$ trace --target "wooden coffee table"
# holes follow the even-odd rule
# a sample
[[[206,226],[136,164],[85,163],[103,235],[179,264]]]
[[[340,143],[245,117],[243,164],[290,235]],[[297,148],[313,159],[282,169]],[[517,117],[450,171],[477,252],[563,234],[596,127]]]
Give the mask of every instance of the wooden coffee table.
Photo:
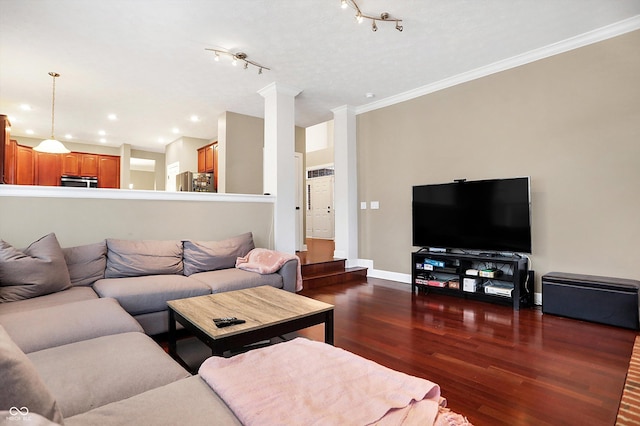
[[[325,342],[333,345],[334,338],[333,323],[334,306],[320,301],[268,286],[257,287],[183,299],[168,301],[169,315],[169,354],[181,362],[176,350],[176,320],[212,349],[212,355],[220,355],[224,352],[285,334],[318,324],[325,323]],[[219,328],[214,324],[213,318],[234,317],[245,320],[245,323]]]

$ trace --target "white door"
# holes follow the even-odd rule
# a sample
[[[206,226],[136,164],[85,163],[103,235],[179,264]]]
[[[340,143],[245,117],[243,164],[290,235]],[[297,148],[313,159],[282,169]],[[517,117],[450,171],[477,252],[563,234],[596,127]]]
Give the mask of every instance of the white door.
[[[308,180],[307,183],[311,185],[310,190],[310,205],[312,224],[312,238],[330,239],[334,239],[334,209],[333,202],[334,180],[334,176],[325,176]]]
[[[176,186],[176,177],[179,173],[180,168],[179,167],[179,162],[175,162],[168,165],[166,169],[167,177],[167,181],[165,187],[165,191],[171,191],[175,192],[177,187]]]

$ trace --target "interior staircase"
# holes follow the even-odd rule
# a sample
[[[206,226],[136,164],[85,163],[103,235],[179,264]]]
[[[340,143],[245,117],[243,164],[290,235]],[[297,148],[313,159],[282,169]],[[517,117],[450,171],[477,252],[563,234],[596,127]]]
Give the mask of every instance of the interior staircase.
[[[341,283],[366,281],[367,272],[367,268],[363,267],[354,267],[346,268],[346,259],[331,259],[333,260],[320,261],[312,263],[302,263],[301,268],[303,283],[303,289],[311,289]]]

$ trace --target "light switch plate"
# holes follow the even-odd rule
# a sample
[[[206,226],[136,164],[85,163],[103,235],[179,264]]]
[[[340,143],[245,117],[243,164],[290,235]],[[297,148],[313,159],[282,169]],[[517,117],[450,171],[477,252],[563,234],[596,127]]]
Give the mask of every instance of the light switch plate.
[[[367,202],[365,201],[366,202],[361,202],[360,205],[361,210],[366,210],[367,208]]]
[[[370,208],[373,209],[379,209],[379,202],[377,201],[372,201],[370,204]]]

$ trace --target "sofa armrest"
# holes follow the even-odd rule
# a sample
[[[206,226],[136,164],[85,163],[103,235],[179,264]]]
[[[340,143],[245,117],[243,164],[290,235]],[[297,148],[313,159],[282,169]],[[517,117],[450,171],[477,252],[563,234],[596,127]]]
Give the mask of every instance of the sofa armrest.
[[[283,289],[295,293],[296,291],[296,287],[298,267],[298,259],[291,259],[284,264],[277,272],[277,273],[281,275],[283,280]]]

